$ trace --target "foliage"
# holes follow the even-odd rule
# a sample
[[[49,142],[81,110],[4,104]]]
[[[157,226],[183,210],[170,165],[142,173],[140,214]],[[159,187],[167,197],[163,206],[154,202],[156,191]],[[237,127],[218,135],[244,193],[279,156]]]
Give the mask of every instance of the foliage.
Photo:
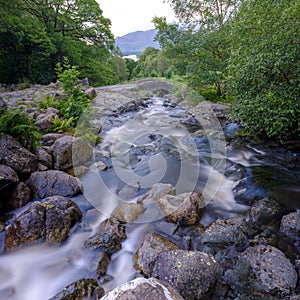
[[[123,59],[125,60],[125,64],[127,69],[128,75],[128,80],[134,79],[133,78],[133,72],[136,66],[137,66],[137,62],[135,60],[128,58]]]
[[[92,73],[90,68],[94,65],[108,65],[108,60],[111,56],[110,52],[114,45],[114,39],[110,29],[111,24],[109,19],[103,17],[102,12],[96,0],[77,0],[73,1],[63,0],[48,1],[38,0],[15,1],[0,0],[0,8],[1,12],[0,21],[0,82],[9,83],[16,83],[28,80],[32,83],[39,83],[46,84],[56,79],[54,69],[57,63],[63,63],[63,57],[68,56],[72,65],[77,65],[88,74]],[[105,80],[101,72],[96,72],[95,84]],[[92,77],[91,82],[94,82]]]
[[[60,133],[65,132],[73,133],[74,129],[73,131],[72,124],[74,119],[75,118],[71,117],[68,119],[64,119],[62,120],[58,118],[56,118],[53,120],[53,124],[51,130],[51,132],[56,132]]]
[[[231,111],[247,124],[247,128],[250,132],[259,133],[270,138],[286,139],[290,137],[299,138],[300,128],[300,103],[299,60],[300,56],[299,47],[299,26],[295,25],[299,23],[300,5],[298,1],[275,1],[268,0],[258,1],[247,0],[241,5],[239,13],[232,25],[231,34],[232,45],[229,66],[229,74],[228,81],[231,96],[236,99]]]
[[[29,118],[28,115],[20,110],[8,110],[1,114],[0,119],[0,135],[4,134],[8,134],[12,136],[17,140],[25,147],[30,149],[38,145],[41,138],[41,133],[37,127],[33,125],[32,119]]]

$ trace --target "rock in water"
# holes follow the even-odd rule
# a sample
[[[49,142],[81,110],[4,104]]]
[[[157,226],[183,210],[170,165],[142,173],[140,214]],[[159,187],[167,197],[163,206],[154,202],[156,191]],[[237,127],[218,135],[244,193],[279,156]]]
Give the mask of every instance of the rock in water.
[[[187,300],[192,299],[202,299],[211,291],[219,277],[219,265],[216,261],[213,256],[197,251],[173,250],[171,251],[164,251],[159,254],[153,270],[152,276],[157,278],[165,282],[170,285],[180,293],[183,298]]]
[[[118,287],[111,291],[103,297],[102,296],[101,300],[141,300],[145,299],[154,300],[184,300],[177,291],[170,286],[163,282],[157,279],[153,278],[146,279],[144,278],[137,278],[133,280]]]
[[[50,244],[58,244],[64,241],[67,237],[72,226],[81,219],[82,213],[76,204],[72,201],[70,199],[58,196],[58,197],[45,198],[43,202],[33,202],[26,211],[19,215],[13,223],[7,228],[5,238],[5,250],[13,249],[26,244],[33,244],[39,242],[46,242]]]
[[[80,191],[80,187],[76,178],[65,173],[61,171],[49,170],[50,171],[38,172],[33,172],[27,182],[27,184],[33,192],[34,197],[42,199],[46,197],[57,196],[62,196],[66,197],[75,195]]]

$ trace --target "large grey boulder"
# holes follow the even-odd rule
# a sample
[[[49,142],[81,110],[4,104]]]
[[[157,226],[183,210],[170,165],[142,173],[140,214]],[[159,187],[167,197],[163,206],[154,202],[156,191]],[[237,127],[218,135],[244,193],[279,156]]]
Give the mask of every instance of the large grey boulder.
[[[291,213],[282,217],[281,223],[280,226],[280,232],[284,233],[284,234],[293,239],[299,241],[300,239],[300,212],[298,209],[298,211]]]
[[[18,182],[17,184],[11,191],[8,195],[6,201],[6,207],[9,209],[15,209],[20,208],[24,206],[30,201],[31,195],[31,191],[28,186],[24,183],[22,182]]]
[[[162,251],[171,250],[177,250],[179,249],[178,245],[161,235],[156,233],[150,233],[146,234],[142,243],[134,255],[134,267],[138,270],[143,274],[149,277],[151,276],[153,271],[153,267],[159,255]]]
[[[4,189],[5,189],[12,185],[13,184],[15,185],[19,180],[17,173],[10,167],[9,166],[1,165],[0,166],[0,192]]]
[[[114,289],[101,298],[101,300],[141,300],[145,299],[158,300],[184,300],[178,292],[169,285],[155,278],[151,278],[147,279],[141,277],[137,278]]]
[[[34,197],[42,199],[46,197],[57,196],[62,196],[67,197],[72,196],[76,194],[80,191],[80,187],[78,182],[76,178],[64,172],[55,170],[48,170],[50,171],[38,172],[33,172],[27,182],[27,184],[30,188],[32,192]]]
[[[53,153],[54,164],[54,168],[58,170],[66,170],[76,166],[80,166],[86,162],[92,157],[93,153],[93,148],[83,140],[79,138],[74,138],[70,136],[63,136],[55,141],[52,147]]]
[[[37,168],[37,157],[29,151],[22,146],[19,142],[9,135],[5,134],[0,137],[0,164],[4,164],[9,166],[19,173],[27,173],[34,172]]]
[[[185,300],[202,299],[213,289],[219,277],[220,270],[219,265],[216,261],[213,256],[197,251],[174,250],[170,251],[164,251],[159,254],[153,269],[152,276],[157,278],[170,285],[181,294],[181,295]]]
[[[259,246],[250,247],[240,254],[238,261],[234,267],[234,268],[227,270],[224,276],[224,280],[231,285],[234,290],[241,291],[247,295],[259,296],[263,300],[264,294],[273,295],[274,298],[279,298],[284,297],[292,293],[295,289],[298,278],[296,271],[291,263],[280,250],[274,247],[266,245],[257,245]]]
[[[46,242],[50,244],[58,244],[64,241],[68,236],[70,230],[75,223],[81,219],[82,214],[76,203],[67,198],[61,197],[51,197],[43,200],[43,202],[33,202],[28,209],[19,215],[11,225],[7,228],[5,236],[5,250],[13,249],[23,245],[34,244],[40,242]]]

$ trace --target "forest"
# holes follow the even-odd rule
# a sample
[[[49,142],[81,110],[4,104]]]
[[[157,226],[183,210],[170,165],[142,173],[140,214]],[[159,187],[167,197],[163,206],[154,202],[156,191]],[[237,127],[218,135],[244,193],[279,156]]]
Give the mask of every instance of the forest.
[[[57,80],[56,66],[63,63],[66,56],[72,66],[76,66],[82,78],[88,78],[91,85],[96,86],[111,85],[147,77],[164,77],[170,80],[183,82],[199,93],[209,101],[220,101],[230,103],[232,116],[244,125],[247,132],[283,142],[292,139],[299,139],[300,128],[299,69],[300,51],[299,47],[300,33],[299,27],[300,2],[295,0],[165,0],[172,7],[180,23],[168,24],[165,18],[154,17],[153,22],[158,32],[156,39],[160,44],[162,50],[149,47],[140,56],[138,62],[127,58],[123,60],[121,51],[115,46],[115,39],[110,29],[111,21],[104,17],[100,5],[94,0],[0,0],[0,82],[7,84],[19,83],[48,84]]]

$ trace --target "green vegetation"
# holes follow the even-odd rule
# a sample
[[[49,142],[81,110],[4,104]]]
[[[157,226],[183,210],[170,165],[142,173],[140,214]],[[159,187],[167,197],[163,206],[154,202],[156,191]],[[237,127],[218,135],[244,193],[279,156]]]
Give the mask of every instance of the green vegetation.
[[[28,114],[16,109],[17,110],[8,110],[1,114],[0,119],[0,136],[4,134],[8,134],[12,136],[22,144],[25,148],[31,149],[39,144],[42,135],[39,129],[35,126],[33,126],[33,120],[28,117]]]

